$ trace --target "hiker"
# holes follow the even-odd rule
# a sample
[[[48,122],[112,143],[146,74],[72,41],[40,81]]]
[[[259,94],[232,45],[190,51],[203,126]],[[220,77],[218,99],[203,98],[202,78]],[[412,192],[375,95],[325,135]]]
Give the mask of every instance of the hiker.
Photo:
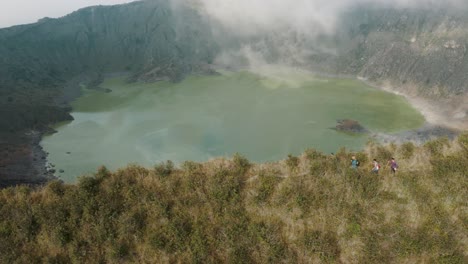
[[[360,165],[360,162],[355,158],[357,157],[353,155],[352,158],[351,162],[351,166],[353,169],[357,169]]]
[[[391,169],[391,171],[394,175],[396,173],[398,166],[398,165],[393,157],[392,157],[390,161],[388,163]]]
[[[374,159],[373,162],[373,167],[372,172],[376,174],[378,174],[380,167],[380,166],[376,159]]]

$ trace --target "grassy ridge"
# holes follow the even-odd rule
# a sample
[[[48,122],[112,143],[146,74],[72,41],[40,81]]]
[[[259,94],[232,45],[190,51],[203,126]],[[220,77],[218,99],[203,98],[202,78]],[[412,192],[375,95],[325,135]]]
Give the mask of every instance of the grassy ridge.
[[[357,154],[362,164],[358,171],[349,168],[351,153],[342,150],[332,157],[310,149],[299,157],[290,156],[284,161],[266,164],[252,164],[238,154],[229,160],[219,159],[204,163],[185,162],[181,168],[175,168],[170,161],[148,169],[134,165],[115,172],[102,168],[93,176],[81,178],[77,185],[65,185],[56,181],[39,190],[22,187],[3,189],[0,194],[0,263],[94,263],[117,262],[166,263],[217,263],[221,262],[238,263],[299,263],[322,262],[369,263],[384,262],[407,263],[433,262],[442,263],[465,263],[468,259],[468,212],[466,200],[468,196],[468,134],[463,134],[454,142],[442,139],[429,142],[422,146],[415,146],[409,143],[399,146],[370,144],[366,150]],[[401,168],[394,177],[385,165],[378,176],[369,173],[372,159],[386,160],[395,155]]]

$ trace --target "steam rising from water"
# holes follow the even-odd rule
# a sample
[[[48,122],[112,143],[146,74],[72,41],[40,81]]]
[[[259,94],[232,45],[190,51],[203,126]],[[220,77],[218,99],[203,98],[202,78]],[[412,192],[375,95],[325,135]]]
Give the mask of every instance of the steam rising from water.
[[[468,7],[468,0],[450,0],[444,1],[432,0],[282,0],[171,0],[175,3],[192,3],[200,9],[204,17],[208,17],[216,29],[222,28],[218,38],[224,51],[218,56],[215,62],[219,65],[237,68],[256,68],[268,64],[276,64],[303,67],[309,65],[311,56],[317,54],[334,56],[337,52],[336,43],[333,37],[342,26],[340,20],[344,12],[356,6],[364,6],[387,7],[401,9],[412,9],[417,8],[438,10],[442,8],[455,8]]]

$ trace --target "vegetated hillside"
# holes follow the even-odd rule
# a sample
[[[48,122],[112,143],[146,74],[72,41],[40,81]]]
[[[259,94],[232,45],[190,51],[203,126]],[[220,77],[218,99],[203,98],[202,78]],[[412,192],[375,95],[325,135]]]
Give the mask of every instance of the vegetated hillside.
[[[77,185],[65,185],[56,181],[36,190],[25,187],[8,188],[0,191],[0,260],[4,263],[24,262],[83,263],[124,262],[155,263],[266,263],[337,263],[466,263],[468,259],[468,209],[466,201],[468,194],[468,134],[462,134],[454,143],[442,138],[418,147],[411,144],[382,146],[371,143],[364,152],[352,153],[342,150],[332,157],[309,149],[300,157],[289,156],[285,161],[265,164],[252,164],[237,154],[231,160],[219,159],[203,163],[185,162],[180,169],[167,162],[148,169],[133,165],[113,173],[102,167],[94,176],[82,177]],[[401,166],[395,176],[391,174],[385,164],[378,176],[370,173],[372,159],[377,157],[383,164],[394,155]],[[357,171],[349,168],[352,154],[356,154],[361,164]]]
[[[213,59],[216,48],[211,40],[209,28],[195,10],[182,6],[175,8],[167,0],[139,2],[125,5],[86,8],[59,19],[44,19],[35,24],[14,27],[0,30],[0,88],[2,116],[0,123],[0,130],[34,128],[41,124],[48,124],[64,118],[49,114],[47,109],[51,108],[56,111],[66,113],[69,109],[62,110],[60,103],[67,103],[60,100],[67,82],[80,75],[93,75],[92,80],[80,80],[85,84],[93,85],[93,80],[98,82],[100,72],[132,71],[137,77],[144,75],[146,80],[156,81],[161,79],[180,80],[185,73],[203,70],[203,66]],[[74,88],[78,91],[81,83],[79,79]]]
[[[138,2],[118,6],[85,8],[59,19],[44,19],[34,24],[0,29],[0,187],[18,184],[35,184],[46,181],[50,178],[45,169],[46,155],[38,145],[42,133],[48,130],[48,126],[58,122],[72,119],[68,102],[78,96],[82,87],[96,88],[102,80],[102,73],[127,71],[134,74],[133,80],[156,81],[162,79],[176,81],[189,73],[211,73],[208,65],[213,59],[217,49],[204,19],[193,9],[186,6],[172,6],[170,0]]]
[[[286,63],[336,74],[349,74],[368,78],[374,82],[388,84],[404,93],[438,100],[445,99],[456,107],[446,113],[447,118],[452,116],[459,120],[466,120],[467,81],[468,58],[466,54],[468,17],[466,12],[451,10],[389,8],[378,5],[357,6],[342,14],[337,24],[336,31],[315,37],[305,37],[291,29],[279,28],[272,32],[260,32],[256,37],[244,38],[225,28],[189,2],[165,0],[150,0],[115,6],[85,8],[59,19],[43,19],[35,24],[12,27],[0,30],[0,108],[2,115],[0,122],[0,131],[34,128],[68,118],[63,93],[70,93],[70,84],[76,91],[81,84],[92,86],[99,83],[101,73],[125,71],[133,73],[133,80],[154,81],[165,79],[176,81],[193,72],[210,73],[209,66],[219,54],[227,50],[237,50],[247,45],[273,63]],[[71,82],[76,76],[88,76]]]

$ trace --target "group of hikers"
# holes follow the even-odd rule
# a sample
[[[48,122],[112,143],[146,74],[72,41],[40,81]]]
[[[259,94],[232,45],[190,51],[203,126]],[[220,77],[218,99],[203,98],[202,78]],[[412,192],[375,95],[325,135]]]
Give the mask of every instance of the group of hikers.
[[[398,165],[394,158],[392,156],[391,160],[389,160],[387,165],[389,165],[391,170],[391,173],[395,174],[398,168]],[[380,169],[381,169],[381,165],[379,163],[376,159],[373,159],[372,166],[373,166],[371,172],[378,174]],[[351,166],[353,169],[357,169],[360,165],[360,163],[353,154],[351,162]]]

